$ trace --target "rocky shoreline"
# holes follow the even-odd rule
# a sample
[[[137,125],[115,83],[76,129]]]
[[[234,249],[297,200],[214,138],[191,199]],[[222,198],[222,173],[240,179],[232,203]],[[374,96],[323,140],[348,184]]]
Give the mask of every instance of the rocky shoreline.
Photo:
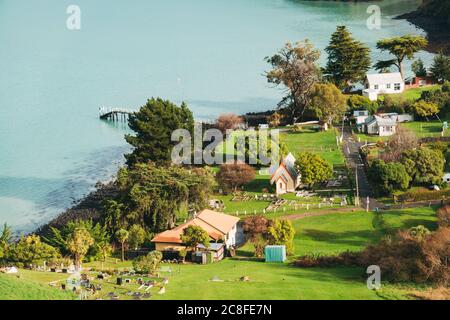
[[[434,17],[424,15],[418,11],[414,11],[409,13],[408,13],[397,16],[395,19],[406,20],[412,24],[422,29],[427,33],[427,37],[429,44],[426,50],[432,53],[438,53],[441,51],[445,54],[450,54],[450,27],[445,20]]]
[[[85,197],[76,205],[60,214],[54,219],[38,228],[34,233],[40,236],[48,236],[51,227],[59,228],[65,225],[70,221],[79,220],[87,220],[91,219],[95,222],[100,220],[101,216],[101,209],[102,209],[104,200],[114,198],[118,195],[119,191],[115,180],[107,183],[98,183],[96,186],[96,190],[92,192]]]

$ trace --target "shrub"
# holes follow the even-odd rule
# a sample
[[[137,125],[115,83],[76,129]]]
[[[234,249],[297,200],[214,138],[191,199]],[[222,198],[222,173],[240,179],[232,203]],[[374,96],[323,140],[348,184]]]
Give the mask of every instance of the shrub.
[[[374,160],[371,164],[369,170],[369,177],[372,182],[374,182],[376,189],[379,194],[389,194],[396,190],[406,190],[408,187],[411,179],[406,170],[404,166],[400,163],[392,162],[387,164],[382,160]]]
[[[251,242],[254,246],[255,252],[255,257],[262,258],[264,255],[264,248],[267,241],[266,239],[267,235],[267,229],[269,225],[269,220],[263,217],[264,216],[254,216],[246,218],[243,223],[243,230],[247,240]]]
[[[293,226],[291,221],[287,220],[276,219],[271,221],[270,225],[267,229],[267,233],[268,243],[271,245],[286,245],[286,250],[288,255],[294,255],[294,246],[293,242],[295,235],[295,230]]]
[[[369,99],[366,97],[359,95],[350,95],[347,101],[347,103],[351,111],[364,109],[369,111],[370,115],[376,113],[379,107],[379,105],[377,102],[373,102]]]
[[[226,189],[230,189],[236,192],[238,188],[254,180],[256,175],[255,171],[252,167],[247,164],[243,163],[231,163],[221,165],[220,170],[217,174],[216,177],[220,185]]]
[[[450,197],[450,189],[448,189],[437,191],[431,191],[423,189],[420,189],[416,191],[410,191],[402,194],[398,196],[397,200],[400,202],[414,202],[423,201],[440,200],[444,200],[449,197]]]
[[[439,226],[444,228],[446,227],[450,227],[450,205],[446,205],[442,207],[437,211],[437,214]]]
[[[145,273],[155,274],[156,271],[161,261],[163,256],[161,252],[157,251],[152,251],[147,255],[136,258],[133,262],[133,266],[134,270],[138,272]]]
[[[443,154],[425,147],[421,147],[417,149],[407,151],[402,154],[401,162],[405,167],[413,182],[417,184],[439,184],[442,182],[442,178],[444,174],[444,170],[445,160]]]
[[[387,95],[389,96],[385,96],[383,102],[382,100],[381,108],[382,108],[384,112],[393,112],[397,113],[402,114],[408,111],[410,107],[410,103],[406,100],[406,98],[402,96],[397,96],[395,97]]]

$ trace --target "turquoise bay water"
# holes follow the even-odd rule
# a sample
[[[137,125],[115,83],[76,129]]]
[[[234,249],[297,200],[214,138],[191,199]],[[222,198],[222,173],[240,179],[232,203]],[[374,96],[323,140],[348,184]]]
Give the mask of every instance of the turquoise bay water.
[[[413,10],[420,1],[387,0],[380,4],[383,16],[382,30],[369,31],[365,26],[367,3],[312,2],[280,0],[136,0],[132,1],[118,0],[0,0],[0,223],[7,222],[20,231],[30,230],[53,217],[88,193],[98,181],[110,178],[122,162],[122,154],[129,149],[123,139],[124,129],[98,120],[99,106],[138,108],[151,96],[160,96],[178,102],[186,100],[198,119],[212,119],[222,112],[240,113],[274,108],[281,94],[267,84],[262,74],[267,68],[263,58],[272,54],[286,42],[308,38],[319,48],[324,49],[337,25],[346,24],[357,38],[366,42],[372,49],[379,38],[410,33],[424,33],[405,21],[391,20],[392,16]],[[66,27],[66,7],[71,4],[78,4],[82,11],[82,30],[70,32]],[[431,58],[431,54],[421,53],[421,57],[428,63]],[[373,52],[374,59],[382,56]]]

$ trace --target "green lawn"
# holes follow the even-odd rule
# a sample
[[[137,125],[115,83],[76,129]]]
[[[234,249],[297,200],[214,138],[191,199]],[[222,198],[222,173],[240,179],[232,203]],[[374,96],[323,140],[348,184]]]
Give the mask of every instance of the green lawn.
[[[158,287],[151,288],[152,299],[175,299],[179,300],[202,299],[228,299],[232,300],[259,299],[408,299],[407,292],[414,287],[406,285],[400,286],[385,283],[379,292],[368,290],[366,286],[365,270],[358,268],[339,267],[335,268],[297,268],[288,263],[280,264],[266,263],[252,257],[252,246],[248,244],[238,250],[238,257],[226,259],[220,262],[208,265],[187,264],[183,265],[170,265],[173,272],[167,275],[169,282],[166,286],[166,293],[162,295],[157,294]],[[395,233],[397,228],[405,229],[421,224],[431,229],[436,229],[434,208],[425,207],[412,209],[387,211],[383,215],[387,225],[387,230],[375,230],[372,224],[373,214],[362,211],[338,213],[301,219],[292,221],[297,232],[295,239],[295,252],[297,256],[309,254],[337,254],[346,250],[357,251],[372,243],[379,241],[385,235]],[[21,279],[6,275],[0,275],[0,298],[37,299],[60,299],[73,298],[70,294],[48,287],[49,282],[64,279],[67,275],[26,271],[21,271]],[[101,297],[106,298],[109,292],[115,292],[121,299],[130,299],[126,292],[139,292],[137,284],[126,284],[120,287],[115,285],[115,276],[101,283],[104,289],[95,298]],[[118,269],[131,268],[131,261],[119,262],[109,258],[103,267],[107,269]],[[83,265],[98,269],[102,267],[101,261]],[[241,282],[240,278],[248,275],[250,282]],[[215,276],[222,281],[209,281]]]
[[[337,130],[332,129],[323,132],[319,132],[311,128],[306,128],[301,132],[297,132],[285,131],[281,133],[281,139],[287,146],[288,150],[294,154],[300,152],[307,152],[317,153],[334,165],[340,165],[344,164],[344,158],[340,148],[337,144],[336,139]],[[218,154],[227,154],[226,143],[222,143],[216,149]],[[243,131],[235,131],[229,140],[236,141],[236,137],[240,137],[246,133]],[[281,128],[286,130],[288,128]],[[234,141],[233,143],[230,145],[234,145]]]
[[[442,122],[435,120],[427,122],[422,121],[418,123],[418,121],[407,123],[401,125],[411,130],[416,133],[416,134],[419,138],[428,137],[440,137],[441,135],[443,124]],[[450,135],[450,130],[446,130],[444,133],[445,137]]]
[[[335,165],[340,165],[344,164],[344,158],[341,150],[336,141],[336,131],[332,129],[322,132],[308,131],[298,133],[290,132],[283,134],[283,141],[285,141],[290,152],[294,154],[300,152],[308,152],[317,153],[332,164]]]
[[[437,89],[441,87],[440,85],[431,85],[433,86],[429,86],[411,89],[407,90],[400,94],[393,96],[403,96],[408,100],[413,101],[418,99],[421,97],[421,93],[424,91],[429,91]]]
[[[175,267],[175,272],[167,286],[167,294],[155,298],[168,299],[230,299],[234,300],[247,299],[380,299],[384,290],[389,293],[390,298],[406,298],[405,291],[398,289],[394,286],[385,283],[385,288],[378,293],[367,289],[364,276],[364,270],[357,268],[347,268],[343,267],[323,269],[317,268],[312,269],[296,268],[287,263],[283,264],[267,264],[252,258],[251,245],[245,245],[239,253],[240,257],[233,259],[227,259],[219,263],[208,265],[184,265]],[[295,250],[297,255],[311,254],[335,254],[348,250],[360,250],[369,244],[378,241],[387,233],[393,233],[395,228],[408,228],[422,223],[431,229],[435,228],[435,211],[431,208],[420,208],[407,210],[387,212],[384,218],[391,229],[386,232],[374,230],[372,223],[372,213],[359,212],[349,213],[338,213],[324,216],[312,217],[294,221],[294,225],[297,231],[295,242]],[[248,276],[251,281],[247,282],[240,282],[239,277]],[[215,276],[224,282],[215,282],[209,281]]]
[[[75,297],[72,293],[59,290],[58,288],[54,288],[49,286],[48,282],[59,280],[48,273],[44,273],[21,270],[19,279],[17,275],[1,274],[0,272],[0,300],[68,300],[75,299]],[[67,274],[63,277],[66,278]]]
[[[383,231],[374,229],[372,223],[373,213],[360,212],[340,213],[331,215],[321,216],[294,221],[294,226],[297,231],[295,239],[296,255],[322,254],[324,255],[337,254],[344,251],[358,251],[370,244],[378,242],[386,233],[393,234],[398,228],[405,229],[421,224],[431,229],[436,229],[435,219],[435,209],[427,207],[425,208],[420,208],[388,211],[382,215],[390,229]]]

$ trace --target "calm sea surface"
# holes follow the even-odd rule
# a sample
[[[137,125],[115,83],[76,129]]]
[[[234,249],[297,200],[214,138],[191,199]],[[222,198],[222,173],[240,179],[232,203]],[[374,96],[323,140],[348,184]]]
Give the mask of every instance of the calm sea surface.
[[[224,111],[240,113],[274,108],[281,93],[268,86],[262,74],[267,68],[263,58],[272,54],[286,42],[308,38],[319,48],[323,49],[337,25],[346,24],[357,38],[366,42],[372,49],[379,38],[410,33],[424,33],[405,21],[391,20],[394,15],[414,10],[420,1],[386,0],[380,4],[383,17],[382,30],[371,31],[366,28],[368,3],[311,2],[280,0],[114,0],[0,0],[0,223],[6,222],[14,226],[17,231],[27,231],[50,219],[91,191],[96,181],[109,179],[123,160],[122,154],[129,149],[123,139],[125,129],[98,120],[98,107],[103,106],[138,108],[151,96],[160,96],[178,102],[186,100],[198,119],[211,119]],[[79,5],[82,11],[80,32],[66,29],[66,8],[73,3]],[[431,54],[420,53],[428,64]],[[374,58],[381,57],[380,53],[373,51]]]

